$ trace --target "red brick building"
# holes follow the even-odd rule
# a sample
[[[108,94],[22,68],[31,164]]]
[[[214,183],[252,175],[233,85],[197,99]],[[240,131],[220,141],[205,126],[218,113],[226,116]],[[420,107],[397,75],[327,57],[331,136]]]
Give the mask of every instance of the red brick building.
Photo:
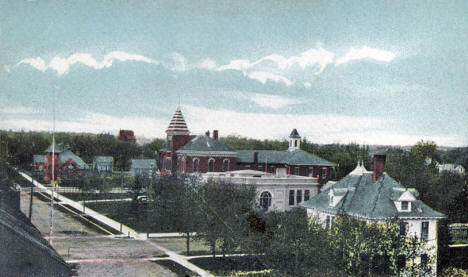
[[[224,144],[218,140],[218,131],[214,129],[212,138],[208,131],[205,135],[195,136],[190,134],[184,118],[179,107],[175,112],[171,121],[166,131],[166,148],[159,151],[159,166],[161,174],[171,175],[175,175],[187,173],[197,173],[216,172],[234,170],[236,166],[236,160],[237,152]]]
[[[283,151],[247,150],[237,151],[224,144],[218,140],[218,131],[214,130],[211,137],[209,131],[204,135],[196,136],[190,135],[187,125],[179,107],[175,112],[166,131],[167,136],[165,149],[160,149],[158,162],[161,174],[170,175],[177,175],[187,173],[195,173],[218,172],[247,169],[258,170],[273,173],[275,173],[277,168],[286,168],[288,174],[292,175],[309,176],[317,177],[320,184],[324,184],[329,180],[334,164],[326,160],[302,150],[300,150],[300,135],[294,128],[289,137],[289,150]]]
[[[118,137],[117,137],[119,141],[122,141],[136,143],[136,139],[133,131],[131,130],[119,130],[119,132]]]
[[[45,182],[50,182],[52,179],[52,160],[54,164],[54,178],[56,179],[57,176],[75,175],[80,174],[83,170],[88,169],[88,165],[79,157],[69,150],[64,148],[64,144],[60,143],[55,145],[55,150],[51,144],[44,152],[45,153],[44,166],[37,164],[35,166],[44,168],[44,178]],[[54,155],[51,153],[54,152]]]

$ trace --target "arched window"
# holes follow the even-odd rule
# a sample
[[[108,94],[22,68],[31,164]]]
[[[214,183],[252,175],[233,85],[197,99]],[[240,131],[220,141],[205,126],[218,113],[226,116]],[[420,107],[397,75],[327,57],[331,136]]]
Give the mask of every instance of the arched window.
[[[198,172],[199,164],[199,159],[194,159],[193,162],[193,171],[194,173]]]
[[[169,157],[165,159],[165,169],[166,171],[170,171],[171,169],[171,157],[170,159]]]
[[[182,157],[181,162],[181,172],[184,173],[185,173],[185,161],[186,163],[185,157]]]
[[[223,170],[224,172],[229,171],[229,159],[225,159],[224,161],[223,159]]]
[[[266,212],[271,205],[271,201],[272,197],[270,193],[271,192],[265,191],[261,193],[260,198],[260,207],[264,209]]]
[[[214,170],[214,159],[210,159],[208,163],[208,172],[213,172]]]

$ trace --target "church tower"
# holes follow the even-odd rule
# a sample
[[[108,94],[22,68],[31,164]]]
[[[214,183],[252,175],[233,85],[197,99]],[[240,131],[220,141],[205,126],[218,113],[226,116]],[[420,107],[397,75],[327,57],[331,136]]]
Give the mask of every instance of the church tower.
[[[299,150],[300,148],[300,140],[301,138],[297,130],[294,128],[291,133],[289,137],[289,146],[288,150],[290,151]]]

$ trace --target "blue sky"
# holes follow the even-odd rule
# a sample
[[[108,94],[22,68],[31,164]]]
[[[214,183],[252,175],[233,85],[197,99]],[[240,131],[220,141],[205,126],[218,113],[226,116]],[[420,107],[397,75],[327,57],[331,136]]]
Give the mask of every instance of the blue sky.
[[[189,128],[194,134],[218,128],[221,136],[231,134],[264,139],[279,139],[287,137],[292,128],[297,128],[302,136],[319,143],[413,144],[422,139],[435,141],[438,145],[468,146],[468,48],[468,1],[348,1],[163,1],[14,1],[0,2],[0,128],[19,130],[52,130],[51,103],[56,102],[56,129],[63,131],[108,132],[116,134],[120,128],[134,129],[137,136],[162,137],[179,100]]]

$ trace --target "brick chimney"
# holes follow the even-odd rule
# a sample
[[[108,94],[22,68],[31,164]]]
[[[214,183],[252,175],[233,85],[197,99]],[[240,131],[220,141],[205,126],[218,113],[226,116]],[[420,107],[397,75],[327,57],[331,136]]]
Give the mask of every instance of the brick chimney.
[[[217,140],[218,138],[218,130],[213,130],[213,140]]]
[[[373,169],[372,176],[372,181],[375,182],[377,181],[380,176],[384,173],[385,169],[385,167],[386,155],[382,153],[377,153],[373,155],[372,165]]]

